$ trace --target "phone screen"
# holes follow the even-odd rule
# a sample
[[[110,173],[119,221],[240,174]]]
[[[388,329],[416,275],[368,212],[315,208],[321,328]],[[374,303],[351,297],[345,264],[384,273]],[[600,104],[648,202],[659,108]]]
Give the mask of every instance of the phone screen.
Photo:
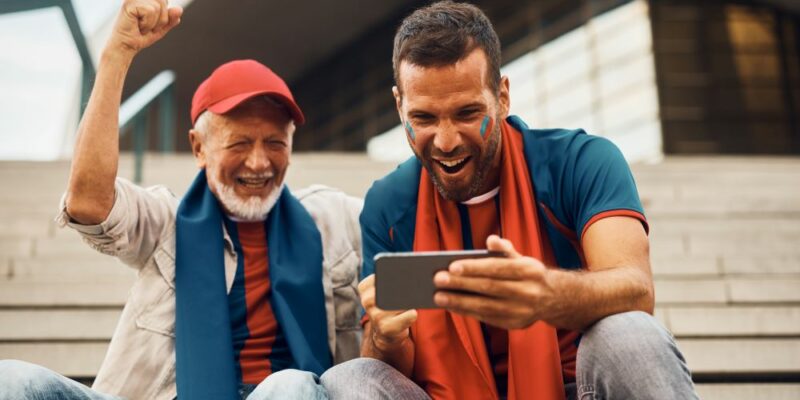
[[[451,262],[461,259],[471,258],[504,257],[502,253],[483,250],[466,250],[462,251],[382,253],[375,255],[375,270],[376,304],[379,308],[387,310],[428,309],[439,308],[434,302],[433,298],[436,288],[433,282],[433,277],[437,271],[448,269]]]

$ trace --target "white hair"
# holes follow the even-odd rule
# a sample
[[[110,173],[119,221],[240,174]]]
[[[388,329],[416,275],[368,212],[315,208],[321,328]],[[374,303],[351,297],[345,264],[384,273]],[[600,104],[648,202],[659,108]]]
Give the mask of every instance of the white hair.
[[[204,139],[210,130],[212,117],[216,114],[208,110],[204,110],[198,117],[194,125],[193,129],[201,134]]]

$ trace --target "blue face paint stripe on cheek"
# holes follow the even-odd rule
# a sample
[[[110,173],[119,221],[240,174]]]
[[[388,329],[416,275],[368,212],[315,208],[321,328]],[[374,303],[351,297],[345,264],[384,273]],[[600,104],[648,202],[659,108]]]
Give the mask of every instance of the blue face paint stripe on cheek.
[[[406,130],[412,141],[415,141],[415,133],[412,126],[411,126],[410,122],[406,121],[405,126]]]
[[[486,130],[489,124],[490,118],[487,114],[483,119],[482,124],[480,130],[480,134],[482,138],[485,138]]]

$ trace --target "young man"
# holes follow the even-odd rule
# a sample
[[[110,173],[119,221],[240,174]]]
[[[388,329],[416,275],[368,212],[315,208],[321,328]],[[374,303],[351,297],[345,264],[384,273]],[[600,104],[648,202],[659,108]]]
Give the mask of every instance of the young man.
[[[366,197],[361,218],[364,266],[359,290],[366,313],[362,356],[381,360],[399,371],[392,382],[407,386],[409,378],[425,391],[416,396],[440,399],[538,399],[589,398],[685,399],[696,397],[688,369],[670,334],[653,318],[654,295],[649,260],[647,225],[630,170],[617,148],[607,140],[580,131],[531,129],[518,118],[510,115],[509,79],[500,75],[500,43],[487,17],[473,5],[444,1],[418,10],[405,19],[395,35],[393,61],[396,85],[392,90],[408,142],[416,156],[373,185]],[[391,311],[376,308],[372,257],[381,252],[451,250],[484,248],[505,253],[507,257],[455,262],[432,279],[439,290],[433,299],[442,309]],[[362,371],[384,371],[383,363],[361,359],[350,363]],[[345,364],[337,370],[345,375]]]
[[[122,397],[133,399],[202,399],[327,398],[318,378],[332,365],[358,356],[360,333],[356,288],[360,258],[360,235],[357,220],[362,201],[318,185],[292,194],[284,185],[296,125],[303,124],[304,117],[283,80],[266,67],[250,59],[224,64],[199,86],[193,98],[191,116],[194,127],[188,134],[200,172],[180,203],[164,186],[144,189],[116,176],[118,160],[118,112],[125,75],[136,53],[160,39],[181,21],[182,10],[168,7],[166,0],[126,0],[101,58],[96,82],[80,128],[67,192],[60,221],[77,230],[97,250],[116,257],[140,271],[92,390],[44,368],[16,361],[0,361],[0,399],[102,399]]]

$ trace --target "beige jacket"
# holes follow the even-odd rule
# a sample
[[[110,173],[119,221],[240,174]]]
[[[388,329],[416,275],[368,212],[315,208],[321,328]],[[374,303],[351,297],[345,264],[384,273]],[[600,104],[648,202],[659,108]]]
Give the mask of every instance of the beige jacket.
[[[132,288],[110,344],[108,351],[93,386],[98,391],[131,399],[171,400],[176,397],[174,337],[175,307],[174,277],[175,269],[175,217],[179,201],[166,187],[158,186],[145,189],[119,177],[116,182],[116,199],[107,220],[98,225],[81,225],[69,222],[63,199],[57,220],[62,227],[67,225],[77,230],[88,244],[100,252],[117,257],[126,264],[138,270],[138,278]],[[313,218],[321,234],[323,246],[323,286],[325,293],[329,346],[336,364],[359,356],[361,333],[359,319],[360,313],[357,286],[361,263],[361,242],[358,218],[363,202],[334,189],[316,185],[293,193]],[[228,292],[232,286],[237,264],[235,251],[230,237],[225,231],[225,270]]]

